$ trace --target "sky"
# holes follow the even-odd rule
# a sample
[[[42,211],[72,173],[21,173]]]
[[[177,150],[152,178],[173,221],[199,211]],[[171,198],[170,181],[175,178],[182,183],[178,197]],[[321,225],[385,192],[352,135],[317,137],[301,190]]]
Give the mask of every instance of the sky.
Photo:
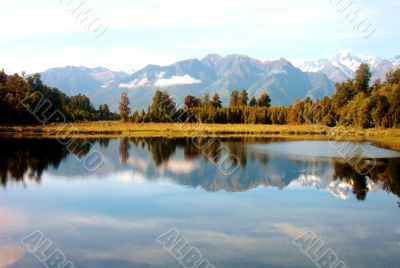
[[[400,0],[377,1],[371,0],[309,0],[305,1],[291,0],[270,1],[266,0],[150,0],[44,0],[38,1],[24,0],[2,1],[0,12],[0,66],[8,72],[40,72],[52,67],[60,67],[68,65],[93,67],[102,66],[115,70],[131,71],[139,69],[149,64],[167,65],[180,60],[195,58],[201,59],[208,54],[243,54],[263,60],[271,60],[283,57],[294,62],[302,60],[313,60],[324,57],[331,57],[339,51],[350,49],[356,54],[364,54],[390,58],[399,54],[400,36]],[[351,13],[358,11],[346,19],[347,14]]]

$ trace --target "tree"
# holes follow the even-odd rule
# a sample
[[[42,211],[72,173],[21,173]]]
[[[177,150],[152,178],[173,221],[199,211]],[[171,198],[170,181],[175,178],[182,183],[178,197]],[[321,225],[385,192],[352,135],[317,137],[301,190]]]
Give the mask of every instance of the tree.
[[[128,138],[125,137],[120,140],[119,152],[120,158],[120,162],[122,165],[126,165],[127,161],[129,158],[129,152],[130,146]]]
[[[354,85],[355,93],[364,92],[364,93],[368,93],[369,85],[371,78],[372,75],[368,64],[364,63],[362,64],[361,64],[356,72],[356,74],[354,80]]]
[[[140,115],[141,121],[142,123],[146,123],[146,113],[144,109],[143,108]]]
[[[258,105],[260,107],[264,107],[268,108],[271,107],[271,100],[268,94],[264,93],[266,94],[262,94],[258,100],[257,106]]]
[[[211,105],[210,97],[208,93],[205,93],[202,100],[202,104],[203,106],[208,107]]]
[[[87,111],[89,112],[94,110],[94,109],[91,104],[90,100],[87,96],[79,94],[77,95],[72,97],[70,103],[70,105],[76,109],[82,110],[83,111]]]
[[[187,96],[186,96],[184,100],[184,104],[187,109],[195,108],[196,107],[200,107],[201,105],[201,100],[199,98],[189,95]]]
[[[396,84],[400,84],[400,69],[395,69],[397,70],[390,71],[390,72],[386,74],[386,80],[388,84],[392,84],[392,85]]]
[[[239,92],[237,90],[233,90],[235,91],[232,91],[229,104],[229,107],[233,108],[234,107],[238,107],[239,105]]]
[[[386,96],[383,96],[379,95],[373,98],[376,100],[376,106],[372,112],[372,116],[375,126],[375,127],[379,127],[383,126],[384,127],[388,127],[388,123],[385,119],[385,117],[388,113],[390,108],[390,105]]]
[[[239,105],[243,106],[247,106],[249,98],[248,99],[248,94],[246,90],[242,90],[239,97]]]
[[[110,111],[109,110],[109,106],[107,104],[103,104],[99,106],[99,113],[100,119],[106,120],[110,119],[111,115]]]
[[[220,97],[218,93],[216,93],[212,96],[211,105],[212,107],[216,108],[220,108],[222,107],[222,103],[220,99]]]
[[[121,100],[119,104],[119,110],[121,118],[123,122],[128,122],[128,119],[131,111],[129,107],[130,103],[129,99],[126,93],[123,93],[121,97]]]
[[[252,97],[252,98],[249,103],[250,108],[251,107],[253,107],[257,106],[257,102],[256,97]]]
[[[132,121],[135,123],[139,123],[141,122],[141,118],[139,113],[136,109],[134,113],[133,112]]]
[[[43,119],[48,123],[56,122],[61,123],[84,120],[100,120],[103,112],[107,113],[107,109],[100,108],[96,110],[87,96],[79,94],[75,96],[69,97],[64,93],[55,88],[51,88],[47,86],[42,82],[40,74],[35,74],[25,77],[17,74],[11,75],[7,75],[2,69],[0,72],[0,124],[39,124]]]
[[[347,103],[353,99],[355,95],[354,88],[353,80],[350,79],[342,83],[337,83],[335,84],[336,90],[336,92],[332,99],[332,108],[335,113],[339,114],[341,110]]]
[[[303,102],[302,101],[298,99],[299,100],[296,100],[294,104],[293,104],[289,107],[288,116],[288,122],[292,124],[300,124],[304,123],[304,118],[302,117],[304,106]]]
[[[150,113],[151,121],[156,122],[164,122],[173,120],[174,115],[176,111],[176,105],[172,98],[167,91],[162,92],[159,90],[157,90],[153,98],[152,103],[150,107]]]

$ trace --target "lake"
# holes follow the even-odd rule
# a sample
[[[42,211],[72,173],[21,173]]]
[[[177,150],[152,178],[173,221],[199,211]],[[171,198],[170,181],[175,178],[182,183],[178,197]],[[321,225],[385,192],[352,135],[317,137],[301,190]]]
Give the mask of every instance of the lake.
[[[210,139],[189,138],[183,139],[138,138],[83,140],[11,139],[1,138],[0,143],[0,267],[162,267],[338,267],[400,267],[400,153],[378,148],[368,143],[317,141],[297,141],[261,138]]]

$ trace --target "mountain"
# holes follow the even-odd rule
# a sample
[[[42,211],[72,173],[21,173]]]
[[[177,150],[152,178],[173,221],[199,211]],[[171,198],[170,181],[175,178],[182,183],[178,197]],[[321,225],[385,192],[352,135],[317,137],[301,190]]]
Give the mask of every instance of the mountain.
[[[308,61],[302,62],[296,66],[303,71],[308,72],[321,73],[326,74],[329,79],[335,82],[341,82],[353,77],[354,77],[356,71],[360,64],[365,63],[369,63],[373,75],[373,79],[385,79],[385,74],[393,69],[400,68],[400,56],[397,56],[391,59],[383,59],[379,57],[366,55],[354,55],[351,50],[346,50],[336,54],[336,55],[329,59],[327,58],[323,58],[316,61]]]
[[[200,59],[191,59],[178,62],[168,66],[149,65],[131,75],[99,88],[95,93],[89,95],[96,104],[109,103],[111,108],[115,110],[122,92],[126,92],[131,99],[135,109],[147,108],[151,101],[152,97],[157,89],[168,90],[180,106],[185,96],[190,95],[201,96],[205,93],[219,93],[224,104],[228,103],[231,92],[235,90],[247,89],[250,96],[258,96],[265,92],[271,95],[273,105],[289,105],[298,98],[302,99],[310,95],[318,99],[326,95],[332,95],[334,91],[334,84],[324,74],[308,72],[304,72],[294,66],[288,61],[284,59],[265,62],[243,55],[229,55],[225,57],[212,54]]]
[[[58,88],[69,95],[75,95],[81,93],[92,97],[101,87],[105,87],[114,81],[119,80],[129,75],[123,72],[114,72],[102,67],[93,68],[81,67],[67,66],[60,68],[53,68],[41,73],[41,76],[44,83],[50,86]]]

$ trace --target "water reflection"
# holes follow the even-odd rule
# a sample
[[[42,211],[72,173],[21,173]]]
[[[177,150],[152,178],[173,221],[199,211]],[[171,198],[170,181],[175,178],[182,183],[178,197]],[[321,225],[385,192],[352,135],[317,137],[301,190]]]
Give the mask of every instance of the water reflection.
[[[0,139],[0,176],[2,185],[6,185],[9,180],[22,181],[26,174],[31,179],[39,182],[44,171],[50,166],[58,167],[61,161],[68,155],[68,151],[58,142],[54,140],[33,140],[17,139]]]
[[[91,151],[91,145],[104,154],[106,160],[104,164],[95,174],[99,178],[121,171],[139,173],[147,180],[158,180],[162,177],[177,184],[192,187],[200,187],[209,192],[224,190],[228,192],[241,192],[261,186],[269,186],[281,189],[296,186],[326,189],[338,198],[347,199],[351,191],[358,200],[365,200],[368,193],[377,189],[382,189],[400,197],[400,158],[379,159],[378,165],[365,175],[361,175],[351,164],[340,158],[294,157],[281,152],[276,153],[257,150],[257,146],[274,143],[273,139],[229,139],[207,144],[209,140],[200,138],[196,139],[123,138],[119,140],[100,139],[87,142],[78,140],[68,149],[56,140],[0,139],[0,170],[1,184],[5,187],[12,181],[24,182],[25,178],[40,182],[44,171],[71,178],[84,178],[92,174],[88,171],[74,157],[83,157]],[[221,157],[220,147],[224,145],[229,149],[231,154],[237,155],[239,170],[230,176],[224,176],[215,164]]]
[[[0,194],[0,267],[44,267],[19,242],[30,233],[40,230],[79,267],[176,267],[180,265],[156,241],[157,237],[175,227],[190,240],[215,267],[312,267],[313,263],[292,244],[291,240],[311,229],[351,267],[398,267],[399,216],[397,204],[399,193],[399,158],[378,158],[379,165],[366,175],[360,176],[349,163],[340,158],[291,154],[278,145],[277,140],[265,139],[228,139],[207,145],[208,139],[147,139],[127,139],[77,141],[70,151],[55,140],[0,140],[0,169],[3,188]],[[222,145],[237,155],[238,171],[231,176],[224,176],[213,161],[222,157]],[[94,173],[86,170],[79,157],[83,158],[95,150],[104,154],[104,164]],[[318,152],[330,144],[309,143]],[[272,144],[276,151],[264,150]]]

